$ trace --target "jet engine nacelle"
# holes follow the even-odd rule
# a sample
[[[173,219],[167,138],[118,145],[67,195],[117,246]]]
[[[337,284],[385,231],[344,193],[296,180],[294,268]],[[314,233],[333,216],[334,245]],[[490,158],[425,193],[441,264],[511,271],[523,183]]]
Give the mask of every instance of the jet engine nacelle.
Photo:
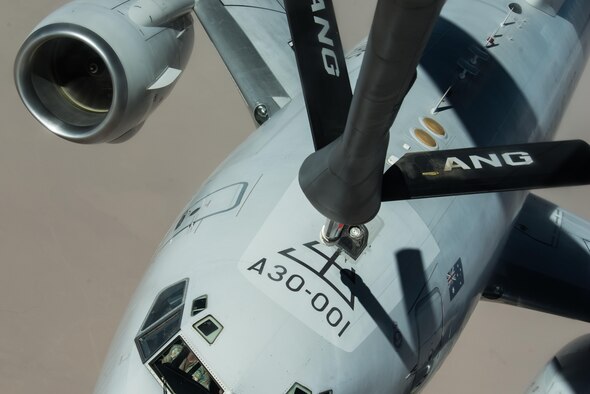
[[[585,335],[573,341],[559,351],[553,359],[549,361],[545,367],[529,387],[526,394],[567,394],[586,393],[590,392],[590,335]]]
[[[169,93],[188,62],[194,41],[193,19],[191,14],[194,0],[141,0],[126,2],[115,0],[77,0],[61,7],[44,19],[33,31],[21,47],[15,62],[15,78],[18,92],[29,111],[46,127],[55,134],[70,141],[81,143],[119,142],[129,138],[138,130],[151,112]]]

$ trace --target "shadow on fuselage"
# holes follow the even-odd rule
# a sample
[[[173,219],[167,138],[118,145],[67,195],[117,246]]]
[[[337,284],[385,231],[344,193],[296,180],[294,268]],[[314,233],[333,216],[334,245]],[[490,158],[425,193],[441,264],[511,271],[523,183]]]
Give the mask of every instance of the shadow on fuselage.
[[[590,5],[587,0],[569,0],[564,3],[558,12],[557,16],[566,20],[574,27],[581,42],[586,56],[587,57],[589,41],[584,38],[587,30],[590,26],[590,20],[588,12]]]
[[[420,251],[415,249],[407,249],[397,252],[394,259],[397,264],[402,290],[404,311],[408,320],[410,332],[402,333],[398,325],[390,315],[383,307],[360,276],[352,270],[346,269],[341,270],[341,280],[350,289],[352,294],[361,304],[375,323],[409,371],[415,372],[420,369],[420,349],[414,349],[407,340],[408,336],[415,337],[419,331],[417,327],[417,321],[415,316],[417,307],[420,303],[422,320],[435,321],[437,315],[431,308],[431,303],[422,301],[429,301],[429,291],[428,280]],[[435,322],[435,325],[441,326],[442,322]]]
[[[473,57],[470,48],[478,47],[484,50],[482,44],[486,38],[479,36],[477,40],[451,21],[441,17],[436,24],[429,42],[420,63],[423,69],[443,93],[449,86],[454,85],[447,99],[447,109],[454,109],[476,146],[502,145],[529,142],[529,136],[538,126],[538,120],[530,104],[517,83],[495,57],[494,48],[486,49],[490,56],[487,60],[479,60],[476,65],[479,71],[478,75],[468,75],[462,80],[458,78],[461,69],[457,64],[460,59],[468,60]],[[507,39],[497,39],[497,46],[506,45]]]

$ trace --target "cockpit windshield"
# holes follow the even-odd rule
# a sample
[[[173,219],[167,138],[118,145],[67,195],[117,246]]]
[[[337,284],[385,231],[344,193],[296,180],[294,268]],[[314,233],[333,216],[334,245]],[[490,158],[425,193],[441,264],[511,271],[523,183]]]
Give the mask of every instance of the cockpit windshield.
[[[155,358],[150,364],[150,366],[161,380],[165,386],[171,393],[178,394],[222,394],[223,390],[200,361],[194,353],[179,336]]]
[[[136,342],[142,361],[145,362],[151,357],[168,341],[180,330],[185,295],[188,279],[185,279],[166,288],[158,295],[148,314],[136,339]]]
[[[169,287],[160,293],[151,309],[141,329],[143,331],[172,311],[176,308],[183,304],[186,285],[186,279]]]

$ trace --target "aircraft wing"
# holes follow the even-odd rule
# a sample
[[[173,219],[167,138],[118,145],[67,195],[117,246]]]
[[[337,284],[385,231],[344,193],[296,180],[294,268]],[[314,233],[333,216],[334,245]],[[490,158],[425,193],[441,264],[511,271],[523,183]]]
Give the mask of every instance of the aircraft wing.
[[[517,217],[504,249],[501,253],[499,264],[482,296],[487,299],[590,322],[590,222],[583,219],[537,196],[530,194]]]
[[[196,0],[195,7],[196,14],[229,70],[242,94],[255,119],[260,124],[288,102],[301,89],[294,54],[289,44],[291,39],[289,28],[282,0]]]

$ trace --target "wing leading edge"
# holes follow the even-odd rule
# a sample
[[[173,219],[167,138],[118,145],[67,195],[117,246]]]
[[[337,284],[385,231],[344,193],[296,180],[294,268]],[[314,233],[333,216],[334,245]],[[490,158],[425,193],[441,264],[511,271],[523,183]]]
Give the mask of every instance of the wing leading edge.
[[[196,0],[195,11],[199,19],[234,79],[255,120],[260,124],[267,120],[270,116],[289,102],[292,97],[300,91],[300,87],[294,54],[289,44],[291,39],[284,7],[281,1],[273,0]]]
[[[590,322],[590,222],[580,218],[537,196],[530,194],[522,208],[509,235],[506,245],[500,256],[500,261],[483,295],[487,299],[580,320]]]

